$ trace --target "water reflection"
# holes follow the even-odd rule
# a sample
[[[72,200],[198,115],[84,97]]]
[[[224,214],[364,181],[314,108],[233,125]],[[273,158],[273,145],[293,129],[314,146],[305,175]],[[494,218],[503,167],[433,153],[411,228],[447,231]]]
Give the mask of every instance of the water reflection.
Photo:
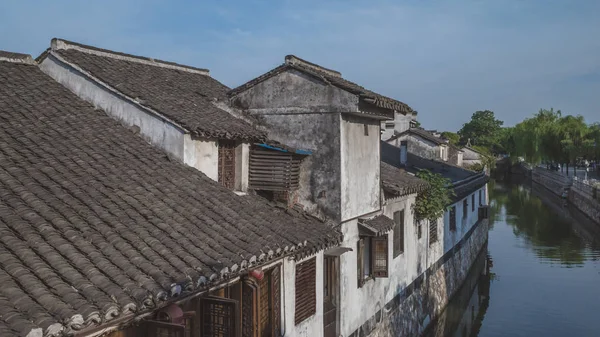
[[[442,315],[426,333],[425,337],[452,336],[542,336],[546,337],[573,336],[600,336],[600,321],[598,317],[600,306],[600,227],[580,213],[563,204],[562,200],[537,185],[497,183],[491,182],[489,186],[492,220],[487,253],[470,272],[469,280],[452,301]]]

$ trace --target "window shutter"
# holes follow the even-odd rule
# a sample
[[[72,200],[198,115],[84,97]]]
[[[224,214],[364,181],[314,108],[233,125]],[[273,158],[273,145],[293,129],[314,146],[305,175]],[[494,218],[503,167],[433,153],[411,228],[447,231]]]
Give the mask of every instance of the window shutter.
[[[404,252],[404,232],[405,228],[404,223],[404,210],[400,211],[394,212],[394,224],[395,222],[393,241],[393,250],[394,258],[398,256]]]
[[[281,334],[281,287],[280,289],[281,279],[280,268],[276,267],[271,274],[272,308],[272,337],[279,337]]]
[[[372,251],[371,254],[373,262],[372,265],[373,275],[376,277],[388,277],[388,236],[383,236],[381,237],[377,237],[371,238],[371,247]]]
[[[315,314],[316,312],[316,257],[299,264],[296,264],[295,293],[295,323],[296,325]]]
[[[209,297],[201,299],[202,311],[202,337],[234,337],[239,335],[238,330],[237,318],[239,317],[238,301],[217,297]]]
[[[224,186],[232,190],[235,186],[235,149],[236,147],[235,142],[231,141],[219,140],[218,147],[218,181]]]
[[[449,217],[450,215],[449,224],[449,228],[451,231],[455,231],[456,229],[456,206],[452,206],[450,209],[450,212]]]
[[[430,245],[438,241],[438,235],[437,220],[431,221],[430,219],[429,226],[429,234],[430,238],[429,241]]]
[[[357,244],[357,283],[358,287],[362,286],[364,282],[364,273],[363,269],[364,263],[363,259],[364,253],[364,239],[360,238]]]
[[[476,211],[475,210],[475,194],[472,194],[472,199],[471,197],[472,201],[471,199],[472,203],[472,212]]]
[[[242,286],[242,305],[241,309],[242,313],[241,332],[241,337],[255,337],[258,330],[258,320],[257,316],[258,308],[257,309],[258,296],[257,285],[253,281],[249,280],[244,280]]]

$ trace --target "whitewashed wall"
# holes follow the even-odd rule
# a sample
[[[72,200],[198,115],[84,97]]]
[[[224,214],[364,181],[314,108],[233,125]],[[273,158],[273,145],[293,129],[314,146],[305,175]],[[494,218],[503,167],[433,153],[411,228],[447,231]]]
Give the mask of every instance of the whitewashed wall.
[[[379,122],[349,118],[340,115],[340,130],[341,176],[341,222],[349,219],[380,210],[380,198],[381,188],[379,164],[380,160]],[[363,132],[366,124],[368,135]]]
[[[409,153],[417,155],[424,158],[433,159],[442,159],[441,148],[436,144],[430,141],[424,139],[420,137],[417,137],[412,134],[405,134],[397,138],[386,142],[399,148],[402,141],[407,141],[407,147]]]

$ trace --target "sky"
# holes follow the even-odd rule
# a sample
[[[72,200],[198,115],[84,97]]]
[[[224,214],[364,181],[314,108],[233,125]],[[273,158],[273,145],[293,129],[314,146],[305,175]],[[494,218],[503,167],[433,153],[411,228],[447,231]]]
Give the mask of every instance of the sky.
[[[53,36],[98,47],[210,69],[211,76],[228,86],[235,87],[283,63],[285,55],[291,54],[341,72],[345,78],[376,92],[404,102],[419,112],[418,119],[427,129],[457,131],[476,110],[492,110],[508,127],[544,108],[560,109],[564,114],[583,115],[588,122],[600,122],[600,0],[469,0],[343,1],[311,0],[296,1],[280,0],[175,1],[157,0],[49,1],[5,0],[0,3],[0,50],[27,53],[35,57],[48,47]]]

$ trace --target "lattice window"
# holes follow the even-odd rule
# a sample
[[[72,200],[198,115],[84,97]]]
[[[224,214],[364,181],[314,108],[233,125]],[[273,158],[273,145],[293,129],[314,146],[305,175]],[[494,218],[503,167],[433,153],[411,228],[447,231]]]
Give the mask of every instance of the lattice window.
[[[281,276],[279,267],[276,267],[271,273],[271,288],[272,310],[272,336],[276,337],[280,336],[281,332],[281,290],[280,286],[281,282]]]
[[[368,280],[375,277],[388,277],[388,236],[375,237],[362,236],[357,243],[357,271],[358,287],[360,287]]]
[[[393,218],[395,224],[394,231],[394,240],[393,244],[394,252],[394,258],[398,256],[404,252],[404,244],[405,218],[404,210],[400,211],[394,212]]]
[[[257,318],[258,307],[257,309],[258,297],[258,286],[253,282],[248,280],[243,282],[242,287],[242,300],[241,309],[242,313],[241,324],[241,337],[255,337],[255,327],[259,326],[258,325]]]
[[[233,300],[216,297],[208,297],[201,300],[202,310],[202,337],[234,337],[238,336],[236,329],[237,329],[237,318],[239,314],[238,307],[238,302]]]
[[[449,227],[450,231],[456,231],[456,206],[452,206],[450,209],[449,216]]]
[[[434,220],[429,222],[429,237],[430,237],[429,241],[430,245],[438,241],[438,231],[437,220]]]
[[[371,239],[372,246],[373,252],[372,251],[373,261],[373,275],[376,277],[388,277],[388,239],[387,235],[382,237],[376,237]]]
[[[316,258],[312,258],[302,263],[296,264],[295,291],[295,324],[298,324],[310,317],[316,313]]]
[[[220,140],[218,144],[218,181],[224,186],[230,189],[235,189],[235,150],[236,146],[234,141],[224,141]]]

